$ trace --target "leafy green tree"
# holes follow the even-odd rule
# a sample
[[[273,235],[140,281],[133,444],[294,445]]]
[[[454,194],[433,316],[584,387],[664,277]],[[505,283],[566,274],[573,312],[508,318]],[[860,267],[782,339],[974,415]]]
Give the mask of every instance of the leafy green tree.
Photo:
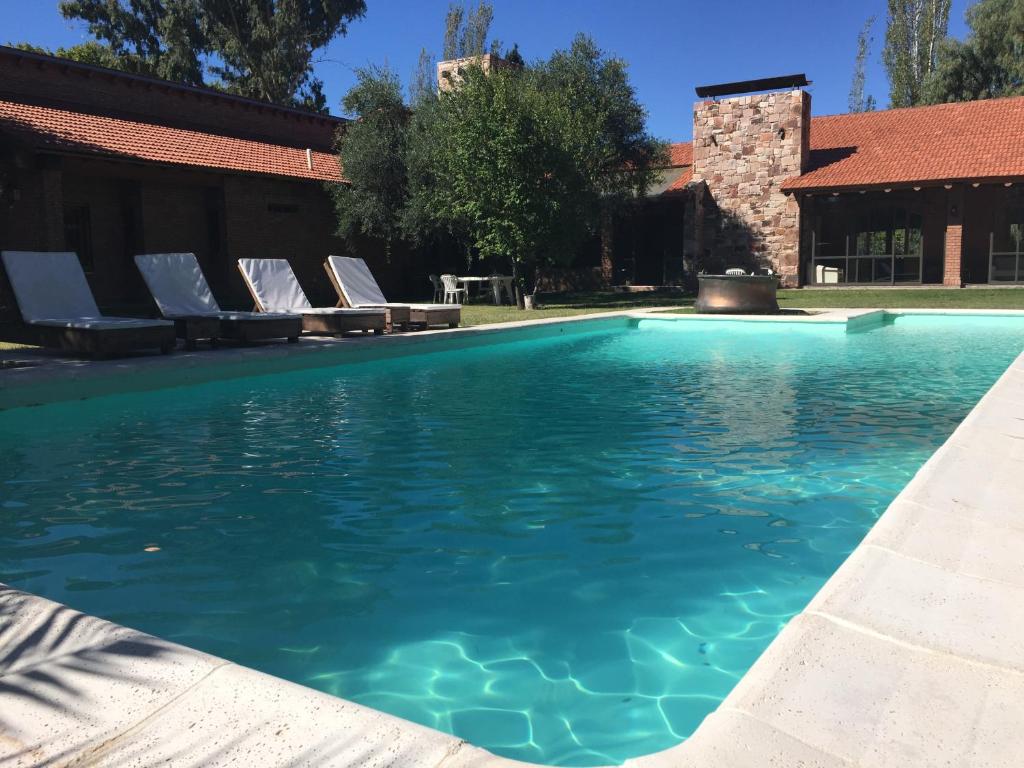
[[[872,15],[867,20],[858,35],[854,72],[849,95],[849,112],[856,113],[875,110],[875,101],[873,95],[865,95],[866,73],[866,65],[873,41],[872,30],[876,18]]]
[[[60,9],[65,18],[85,21],[91,34],[109,48],[118,61],[119,68],[195,85],[203,84],[206,69],[218,79],[209,84],[238,94],[283,104],[301,105],[322,110],[326,107],[321,82],[312,75],[313,53],[347,30],[347,23],[365,14],[365,0],[61,0]]]
[[[908,107],[923,103],[923,84],[935,69],[940,43],[946,38],[951,0],[888,0],[888,21],[883,58],[890,82],[890,107]]]
[[[366,8],[364,0],[201,0],[203,26],[209,49],[219,63],[209,67],[232,93],[278,103],[296,103],[323,107],[322,84],[312,74],[313,53],[338,36],[346,34],[348,22],[363,15]]]
[[[89,32],[99,41],[105,42],[118,61],[118,68],[194,85],[203,85],[203,67],[201,57],[206,48],[197,0],[62,0],[59,7],[65,19],[86,21]]]
[[[409,93],[410,103],[414,105],[430,97],[437,88],[436,73],[436,66],[433,56],[426,48],[421,48],[416,67],[409,85]]]
[[[602,53],[589,38],[579,36],[568,51],[560,51],[534,69],[493,71],[487,75],[477,66],[467,68],[464,82],[455,90],[441,94],[423,119],[418,114],[410,136],[410,201],[405,219],[407,229],[421,232],[441,228],[465,234],[477,258],[510,265],[519,287],[532,295],[542,274],[551,267],[570,263],[583,240],[596,230],[603,205],[614,205],[641,195],[664,163],[664,146],[645,133],[645,114],[629,84],[624,63]]]
[[[948,40],[940,47],[936,69],[926,82],[924,96],[927,103],[938,103],[1020,95],[1024,95],[1024,0],[980,0],[967,9],[966,18],[970,30],[966,41]]]
[[[443,49],[443,59],[448,60],[483,55],[488,49],[488,37],[494,16],[493,5],[485,0],[481,0],[475,7],[452,3],[446,15]],[[497,53],[501,45],[496,41],[492,43],[492,52]]]
[[[409,112],[403,101],[400,80],[391,70],[373,67],[356,70],[357,82],[343,100],[344,109],[355,119],[346,126],[337,143],[345,176],[352,183],[330,186],[336,209],[339,234],[349,239],[362,235],[381,238],[389,252],[393,241],[401,235],[401,217],[408,198],[406,171],[406,140]]]
[[[68,47],[60,47],[55,50],[26,43],[10,43],[11,47],[35,53],[60,57],[86,64],[140,74],[155,75],[146,62],[133,55],[118,55],[107,45],[94,41],[87,42]]]

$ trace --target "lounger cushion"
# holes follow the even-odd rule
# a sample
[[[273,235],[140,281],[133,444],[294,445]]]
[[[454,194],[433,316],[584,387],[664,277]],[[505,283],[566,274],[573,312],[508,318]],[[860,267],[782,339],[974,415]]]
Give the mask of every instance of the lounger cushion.
[[[335,308],[331,307],[313,308],[286,259],[239,259],[239,265],[244,278],[259,306],[268,311],[292,312],[307,315],[338,315],[371,317],[385,314],[385,309],[359,308]]]
[[[136,255],[135,261],[163,316],[172,319],[181,319],[193,317],[208,317],[226,321],[272,320],[299,317],[291,313],[257,313],[241,311],[222,311],[216,301],[193,253],[177,253],[173,254],[158,254]]]
[[[27,324],[56,327],[97,330],[125,328],[140,328],[172,325],[166,321],[136,318],[104,317],[97,307],[77,255],[72,252],[35,252],[5,251],[0,254],[23,319]]]
[[[354,308],[365,305],[375,305],[382,306],[388,303],[374,277],[365,262],[362,258],[345,257],[330,255],[328,261],[343,292],[347,303]]]
[[[302,315],[339,315],[359,317],[374,317],[386,315],[386,310],[383,308],[361,307],[357,308],[315,308],[295,310]]]
[[[313,308],[300,285],[288,261],[281,259],[239,259],[239,264],[242,274],[259,306],[266,311],[303,311]]]
[[[461,309],[461,304],[413,304],[398,302],[390,302],[381,304],[364,304],[358,305],[360,309],[381,308],[405,308],[422,311],[435,311],[444,310]]]
[[[134,328],[165,327],[173,327],[173,323],[165,320],[109,316],[95,318],[42,319],[32,321],[31,325],[51,327],[101,331]]]
[[[162,314],[167,318],[198,316],[218,316],[221,311],[201,270],[195,255],[191,253],[135,255],[135,261]]]
[[[30,323],[43,319],[60,318],[99,318],[101,314],[96,304],[78,258],[74,252],[43,252],[3,251],[0,255],[23,319]]]

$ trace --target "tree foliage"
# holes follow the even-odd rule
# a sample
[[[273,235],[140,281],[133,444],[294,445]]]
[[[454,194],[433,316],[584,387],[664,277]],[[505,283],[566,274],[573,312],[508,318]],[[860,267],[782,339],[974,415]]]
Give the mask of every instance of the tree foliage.
[[[209,84],[243,96],[322,110],[326,107],[321,82],[312,75],[313,53],[347,30],[347,23],[365,14],[365,0],[61,0],[60,9],[65,18],[85,21],[91,34],[108,47],[118,68],[195,85]],[[215,78],[211,83],[204,82],[207,69]]]
[[[96,41],[87,42],[68,47],[60,47],[53,50],[27,43],[12,43],[11,46],[21,50],[47,55],[56,56],[81,63],[140,74],[155,75],[142,61],[133,56],[117,56],[110,47]]]
[[[353,184],[333,185],[329,188],[334,196],[339,234],[350,239],[362,235],[382,238],[389,252],[392,241],[401,235],[401,217],[408,198],[406,171],[406,141],[409,113],[403,101],[400,81],[393,72],[385,68],[372,67],[356,70],[357,82],[342,101],[345,109],[354,119],[339,137],[338,144],[344,176],[353,180]]]
[[[972,100],[1004,96],[1024,95],[1024,0],[980,0],[966,10],[966,19],[970,31],[965,41],[948,40],[940,47],[936,69],[925,85],[924,100],[929,103]]]
[[[597,229],[601,207],[641,195],[664,162],[664,147],[646,133],[646,115],[628,81],[625,63],[601,52],[589,38],[580,36],[568,50],[556,52],[549,60],[525,69],[499,69],[486,73],[477,65],[466,66],[460,87],[421,99],[409,120],[396,125],[367,120],[365,111],[360,123],[377,136],[366,147],[384,146],[394,132],[404,144],[403,175],[396,164],[386,190],[381,189],[382,170],[370,164],[355,166],[346,153],[347,137],[341,149],[351,190],[337,196],[340,220],[359,223],[365,233],[375,220],[398,221],[403,236],[419,243],[443,230],[464,241],[472,257],[509,267],[530,293],[535,290],[538,274],[550,266],[571,262],[583,240]],[[375,212],[367,218],[360,208],[341,210],[354,199]],[[397,85],[391,82],[388,93],[398,94]]]
[[[443,48],[443,59],[446,60],[483,55],[488,50],[488,38],[494,15],[493,5],[485,0],[481,0],[475,7],[452,3],[446,15]],[[492,52],[497,53],[501,45],[496,41],[492,43]]]
[[[922,104],[924,83],[936,67],[939,45],[946,39],[951,0],[888,0],[888,20],[883,58],[890,82],[890,107],[908,107]]]
[[[873,96],[865,93],[866,79],[866,66],[873,41],[872,31],[875,21],[875,17],[871,15],[866,21],[858,35],[855,63],[848,103],[848,111],[852,113],[871,111],[875,110],[875,100]]]

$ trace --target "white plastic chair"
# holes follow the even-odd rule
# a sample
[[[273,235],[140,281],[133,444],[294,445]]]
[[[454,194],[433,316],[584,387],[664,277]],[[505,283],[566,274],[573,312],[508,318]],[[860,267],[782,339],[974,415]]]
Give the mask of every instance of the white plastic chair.
[[[437,274],[429,274],[428,277],[433,287],[433,297],[432,301],[435,303],[441,303],[443,298],[444,290],[443,284]]]
[[[440,278],[443,284],[444,292],[443,303],[448,304],[460,304],[464,302],[468,302],[468,289],[464,287],[458,287],[458,281],[456,276],[451,274],[442,274]]]
[[[730,268],[725,271],[725,275],[732,276],[746,276],[747,272],[741,268]]]

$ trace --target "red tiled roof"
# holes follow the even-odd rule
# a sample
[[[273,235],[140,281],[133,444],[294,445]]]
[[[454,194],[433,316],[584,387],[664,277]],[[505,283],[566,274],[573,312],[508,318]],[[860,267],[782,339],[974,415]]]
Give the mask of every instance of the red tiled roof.
[[[312,169],[308,168],[305,149],[187,129],[131,120],[0,100],[0,129],[24,135],[35,145],[62,151],[105,155],[141,161],[220,169],[239,172],[327,181],[341,181],[341,173],[336,155],[326,152],[312,150]]]
[[[810,168],[806,173],[789,179],[781,186],[784,191],[851,188],[920,183],[938,183],[961,180],[1005,180],[1024,177],[1024,97],[1018,97],[813,118],[811,124]]]
[[[683,173],[661,193],[665,194],[683,190],[693,179],[693,149],[692,142],[669,144],[670,167],[685,167]]]
[[[687,165],[692,165],[693,159],[693,147],[692,142],[684,142],[680,143],[669,143],[670,167],[677,167]]]

